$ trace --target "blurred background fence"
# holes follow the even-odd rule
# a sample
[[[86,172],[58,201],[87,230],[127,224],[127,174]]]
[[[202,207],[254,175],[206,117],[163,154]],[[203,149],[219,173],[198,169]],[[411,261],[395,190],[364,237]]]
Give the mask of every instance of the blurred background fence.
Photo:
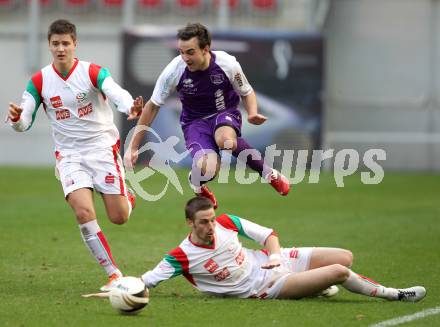
[[[0,0],[0,66],[1,74],[0,102],[5,113],[9,101],[18,102],[30,74],[52,61],[47,50],[46,30],[50,22],[58,18],[68,18],[77,24],[79,37],[78,57],[108,67],[116,80],[125,86],[123,63],[125,52],[122,36],[138,31],[140,26],[147,24],[163,32],[176,29],[189,21],[199,21],[207,25],[217,33],[238,32],[267,34],[272,32],[273,42],[285,40],[286,33],[321,37],[323,41],[322,54],[322,82],[317,95],[322,104],[322,121],[319,126],[319,140],[311,146],[336,149],[353,148],[363,152],[370,148],[384,148],[388,159],[382,164],[385,168],[405,170],[440,170],[440,81],[439,77],[440,11],[439,0],[206,0],[57,0]],[[33,164],[44,165],[53,163],[53,146],[46,117],[39,111],[37,121],[29,133],[17,134],[5,125],[0,126],[0,164]],[[296,50],[284,55],[293,74],[304,57]],[[292,144],[296,151],[303,147],[310,147],[308,141],[295,142],[302,137],[291,132]],[[149,91],[141,94],[149,99]]]

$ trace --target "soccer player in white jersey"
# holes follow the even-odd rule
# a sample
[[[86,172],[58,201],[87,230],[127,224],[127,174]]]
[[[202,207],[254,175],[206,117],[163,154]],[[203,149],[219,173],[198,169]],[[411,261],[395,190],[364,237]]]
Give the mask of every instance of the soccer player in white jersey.
[[[246,159],[246,164],[261,175],[282,195],[287,195],[290,189],[288,180],[278,172],[265,164],[260,153],[250,145],[241,136],[241,114],[238,108],[240,97],[248,115],[247,119],[249,123],[257,125],[263,124],[268,118],[258,113],[258,109],[256,95],[246,78],[237,59],[223,51],[210,51],[211,37],[206,27],[198,23],[194,23],[186,26],[178,31],[178,46],[180,54],[169,63],[158,78],[151,99],[147,102],[137,125],[150,126],[157,115],[158,111],[172,91],[177,90],[182,104],[182,110],[180,121],[183,130],[186,146],[193,158],[193,166],[189,180],[192,187],[196,194],[210,198],[217,208],[217,201],[213,193],[207,188],[206,183],[214,178],[218,172],[220,165],[219,151],[228,148],[236,158],[245,149],[249,154]],[[134,136],[131,145],[131,151],[127,151],[128,161],[134,166],[137,159],[137,152],[145,131],[139,131]]]
[[[170,251],[154,269],[143,274],[141,278],[148,288],[153,288],[161,282],[182,274],[197,290],[216,296],[229,296],[242,298],[279,299],[297,299],[310,296],[324,295],[329,288],[337,289],[337,284],[352,292],[368,296],[383,298],[389,300],[420,301],[426,294],[425,288],[418,286],[405,289],[399,289],[386,287],[370,279],[355,273],[350,268],[354,258],[350,251],[337,248],[281,248],[276,234],[272,229],[263,227],[245,219],[229,214],[216,215],[211,201],[201,197],[196,197],[188,201],[185,210],[187,223],[191,230],[190,234],[174,250]],[[254,240],[265,247],[261,250],[252,250],[243,247],[237,236],[243,236]]]
[[[76,26],[67,20],[57,20],[50,25],[48,32],[49,49],[53,58],[53,63],[43,68],[32,76],[22,97],[20,106],[10,102],[8,116],[14,130],[21,132],[29,130],[33,124],[37,111],[41,104],[51,124],[55,148],[56,166],[66,199],[75,214],[83,240],[90,251],[109,276],[109,282],[100,289],[104,291],[109,290],[116,279],[122,275],[114,261],[106,239],[98,224],[93,201],[93,189],[101,193],[109,220],[116,224],[122,224],[127,221],[134,206],[134,195],[128,191],[124,178],[124,170],[119,153],[119,133],[113,121],[113,114],[107,99],[114,103],[119,111],[129,115],[129,119],[135,118],[142,109],[142,99],[139,97],[134,100],[128,92],[120,87],[112,78],[107,70],[95,64],[79,60],[74,55],[77,44]]]

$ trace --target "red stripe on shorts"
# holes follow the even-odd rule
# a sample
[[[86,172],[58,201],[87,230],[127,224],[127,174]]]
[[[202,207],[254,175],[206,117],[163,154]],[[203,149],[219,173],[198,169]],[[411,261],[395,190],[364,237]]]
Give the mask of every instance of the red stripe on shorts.
[[[114,161],[118,175],[120,186],[120,195],[125,195],[125,188],[124,181],[122,177],[121,170],[120,166],[118,162],[118,154],[120,145],[120,141],[118,140],[116,144],[112,146],[113,155]]]

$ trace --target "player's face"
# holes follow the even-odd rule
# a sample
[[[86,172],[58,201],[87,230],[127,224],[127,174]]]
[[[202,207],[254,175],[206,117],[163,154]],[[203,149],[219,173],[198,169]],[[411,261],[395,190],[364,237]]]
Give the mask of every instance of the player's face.
[[[198,38],[194,37],[186,41],[178,39],[178,45],[179,51],[182,58],[185,62],[187,64],[188,70],[192,71],[205,70],[209,65],[210,56],[209,51],[209,46],[207,46],[203,49],[199,48]]]
[[[55,66],[60,67],[65,67],[70,68],[69,66],[73,64],[74,58],[74,54],[76,47],[76,40],[74,40],[70,34],[54,34],[50,37],[49,44],[49,49],[53,57],[54,62]]]
[[[192,229],[192,240],[197,243],[207,245],[211,244],[214,240],[215,228],[216,222],[215,212],[213,208],[210,209],[199,211],[195,214],[194,220],[188,220],[188,223]]]

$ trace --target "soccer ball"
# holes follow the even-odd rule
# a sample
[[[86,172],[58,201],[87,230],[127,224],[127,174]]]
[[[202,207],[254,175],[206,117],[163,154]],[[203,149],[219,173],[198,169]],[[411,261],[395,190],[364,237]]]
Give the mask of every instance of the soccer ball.
[[[118,280],[116,285],[110,292],[109,298],[112,306],[114,308],[122,313],[137,313],[148,304],[149,300],[149,294],[148,290],[145,285],[140,278],[132,277],[128,276],[126,277],[122,277]]]

